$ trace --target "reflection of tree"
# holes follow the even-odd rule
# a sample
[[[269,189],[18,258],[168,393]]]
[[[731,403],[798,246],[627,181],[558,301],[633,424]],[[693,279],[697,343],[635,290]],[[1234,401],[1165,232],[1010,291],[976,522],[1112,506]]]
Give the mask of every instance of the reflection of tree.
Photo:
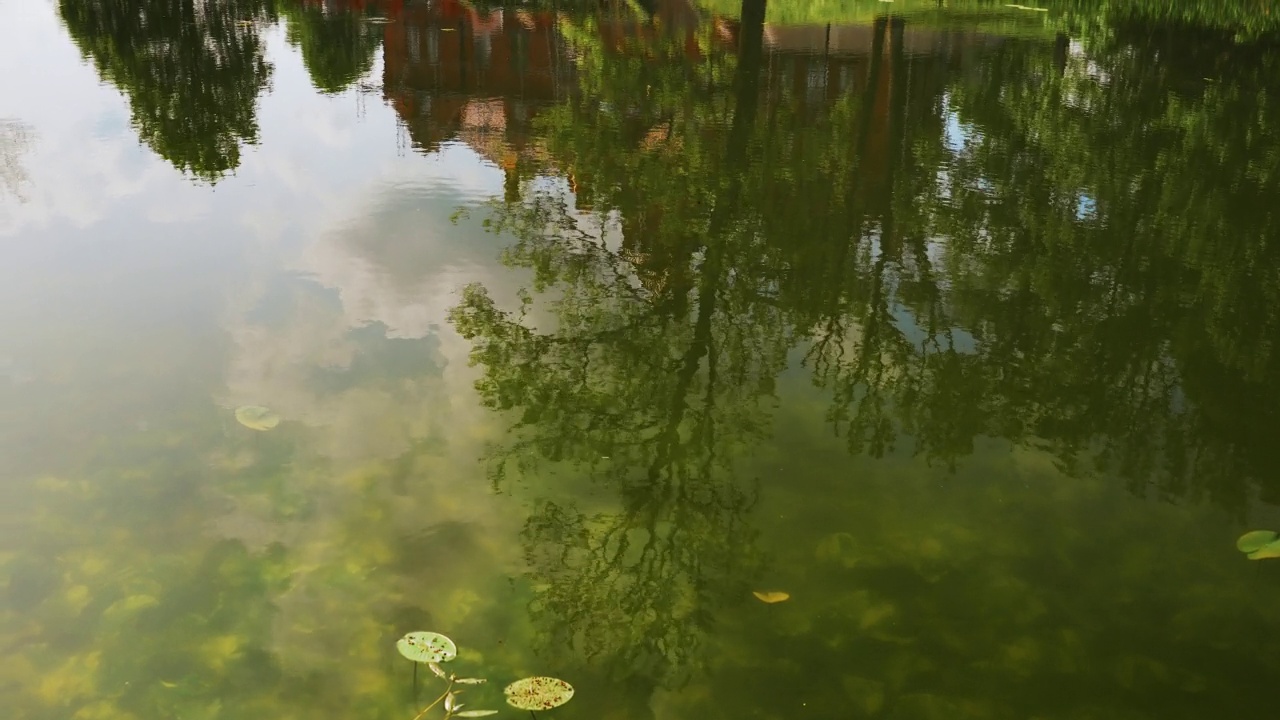
[[[539,286],[566,295],[556,311],[598,323],[597,334],[573,334],[584,377],[610,373],[623,386],[641,376],[639,346],[597,358],[602,346],[677,331],[697,351],[703,314],[770,319],[776,343],[803,343],[815,381],[834,392],[829,418],[855,451],[883,455],[906,437],[918,452],[954,468],[982,435],[1048,446],[1067,467],[1117,473],[1137,493],[1211,493],[1227,506],[1241,507],[1251,481],[1271,477],[1279,459],[1264,438],[1273,430],[1276,318],[1275,250],[1265,229],[1275,224],[1277,120],[1269,98],[1276,55],[1263,47],[1233,45],[1214,33],[1126,25],[1083,45],[948,35],[882,19],[868,33],[866,52],[850,58],[789,51],[778,35],[760,98],[744,95],[747,55],[721,55],[697,31],[680,43],[613,41],[603,21],[570,23],[563,32],[576,47],[577,96],[541,114],[548,151],[571,175],[577,205],[617,219],[618,250],[602,255],[608,239],[573,237],[575,211],[552,207],[545,193],[506,213],[499,224],[518,238],[507,259],[537,269]],[[565,332],[542,336],[492,309],[476,358],[492,372],[486,390],[498,407],[522,407],[530,424],[560,423],[537,450],[552,458],[606,421],[625,437],[636,415],[602,390],[589,413],[544,417],[547,398],[583,397],[564,388],[531,395],[546,367],[509,360],[560,348]],[[464,305],[477,318],[479,293]]]
[[[1169,495],[1208,491],[1235,506],[1242,504],[1246,478],[1271,478],[1280,459],[1261,437],[1272,430],[1277,358],[1271,347],[1278,331],[1277,247],[1265,229],[1276,224],[1274,205],[1265,200],[1280,191],[1280,120],[1273,105],[1275,52],[1231,43],[1216,33],[1121,27],[1111,39],[1088,44],[1055,69],[1028,53],[1002,53],[991,61],[989,73],[954,88],[957,116],[972,123],[983,139],[958,157],[945,191],[952,199],[940,227],[951,238],[947,256],[958,320],[971,327],[984,322],[991,376],[1036,392],[1002,393],[996,411],[1010,422],[1074,450],[1101,441],[1103,461],[1142,489],[1154,481]]]
[[[304,63],[316,88],[325,93],[337,93],[343,91],[372,68],[374,57],[381,41],[381,33],[357,9],[342,7],[331,11],[327,6],[320,7],[300,3],[282,8],[282,13],[289,20],[288,36],[290,43],[300,48]]]
[[[100,74],[129,97],[133,124],[143,142],[176,167],[200,179],[212,181],[239,166],[241,144],[257,142],[256,100],[266,86],[270,72],[255,23],[271,15],[268,0],[145,0],[141,3],[124,0],[60,0],[61,17],[83,53],[95,63]]]
[[[532,241],[512,250],[507,258],[516,265],[549,264],[539,281],[564,293],[556,304],[557,331],[545,334],[526,328],[521,317],[497,310],[482,289],[470,289],[454,315],[458,330],[478,343],[473,358],[487,369],[479,388],[488,406],[521,410],[515,438],[496,460],[501,470],[508,460],[531,462],[543,457],[587,467],[622,492],[622,510],[591,515],[548,502],[529,522],[524,535],[535,578],[548,587],[536,600],[549,648],[564,647],[563,640],[580,641],[587,655],[598,656],[617,672],[637,672],[655,680],[674,680],[689,671],[712,607],[745,590],[742,582],[750,564],[750,531],[741,520],[752,501],[735,477],[734,457],[764,425],[757,396],[784,363],[785,342],[775,318],[765,313],[747,322],[738,319],[734,305],[721,305],[709,296],[726,288],[706,283],[695,313],[672,313],[597,236],[566,244],[563,225],[553,236],[532,237],[547,216],[521,217]],[[517,213],[543,213],[554,198],[539,195]]]
[[[730,173],[718,188],[706,174],[691,180],[706,189],[705,204],[679,200],[680,184],[653,182],[649,201],[675,214],[644,231],[572,210],[563,189],[542,189],[499,210],[497,225],[519,238],[504,256],[508,264],[535,269],[537,288],[556,291],[554,332],[530,329],[526,314],[500,311],[481,287],[470,288],[453,316],[458,330],[476,344],[472,359],[486,369],[478,388],[489,407],[521,410],[514,440],[496,458],[500,471],[509,459],[566,461],[590,469],[620,491],[622,506],[618,512],[583,512],[555,502],[546,502],[525,527],[526,550],[540,591],[535,602],[548,649],[576,644],[619,676],[636,675],[658,683],[677,682],[700,663],[699,643],[717,605],[744,595],[752,561],[751,532],[742,519],[753,501],[736,476],[734,459],[767,425],[759,402],[784,364],[788,340],[780,314],[765,308],[750,309],[752,284],[734,273],[752,264],[764,250],[753,228],[734,221],[741,198],[741,174]],[[658,181],[662,164],[712,174],[706,163],[741,157],[755,118],[760,28],[759,19],[728,100],[741,110],[721,138],[698,137],[708,129],[701,116],[657,103],[643,111],[668,119],[668,142],[683,141],[691,156],[661,152],[641,177]],[[588,97],[561,110],[608,133],[613,126],[597,99]],[[651,252],[664,253],[663,273],[650,275],[635,257]],[[620,249],[609,240],[621,231],[627,239]]]

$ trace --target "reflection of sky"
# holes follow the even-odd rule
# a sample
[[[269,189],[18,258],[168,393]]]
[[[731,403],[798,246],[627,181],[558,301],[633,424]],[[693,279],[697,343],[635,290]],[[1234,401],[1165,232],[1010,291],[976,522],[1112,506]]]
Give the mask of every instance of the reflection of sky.
[[[1078,199],[1076,215],[1078,220],[1086,220],[1095,216],[1096,212],[1096,200],[1092,197],[1086,194],[1082,194]]]
[[[948,114],[945,129],[945,143],[947,148],[954,154],[958,154],[962,152],[965,146],[967,139],[967,133],[955,114]]]
[[[421,579],[448,576],[461,593],[513,561],[511,505],[490,503],[478,459],[496,418],[475,401],[465,341],[451,334],[444,320],[461,284],[478,279],[495,286],[499,240],[474,222],[449,222],[458,206],[478,204],[502,190],[503,173],[464,145],[449,144],[430,157],[407,151],[398,140],[396,113],[376,95],[316,93],[298,54],[278,26],[265,34],[273,82],[258,102],[259,146],[243,148],[239,170],[214,186],[193,182],[140,142],[130,123],[129,100],[82,60],[50,4],[0,2],[0,115],[29,125],[37,140],[23,155],[26,203],[0,196],[0,416],[0,529],[7,528],[12,508],[33,497],[27,478],[115,472],[95,467],[109,447],[142,447],[148,455],[212,451],[185,461],[215,468],[213,481],[201,489],[209,531],[260,547],[274,540],[289,543],[303,566],[331,569],[355,554],[341,533],[362,506],[401,508],[404,517],[380,518],[378,531],[357,534],[373,546],[401,532],[429,533],[447,525],[484,539],[453,557],[422,559],[429,572],[403,575],[406,596],[422,596]],[[364,623],[382,615],[330,590],[326,579],[301,577],[281,605],[274,632],[291,661],[303,665],[317,657],[298,652],[297,629],[344,605]],[[230,493],[239,474],[259,467],[254,454],[293,443],[298,470],[284,479],[314,507],[305,522],[281,522],[267,482]],[[361,472],[427,443],[433,451],[415,459],[413,495],[379,505],[360,492]],[[272,435],[261,438],[229,421],[231,406],[267,404],[286,419]],[[451,600],[434,608],[441,623],[464,614],[464,605]],[[396,596],[395,587],[382,587],[377,601]],[[339,620],[347,635],[367,630]]]
[[[954,155],[959,155],[964,149],[972,132],[971,128],[962,123],[957,113],[951,107],[951,99],[949,93],[944,93],[942,100],[944,111],[945,124],[943,141],[946,148]]]
[[[919,347],[929,344],[931,349],[953,350],[960,353],[971,354],[977,352],[977,340],[966,330],[959,327],[939,329],[930,336],[928,329],[921,326],[912,310],[902,305],[895,305],[889,309],[897,328],[912,345]]]
[[[11,340],[0,347],[14,373],[31,378],[21,392],[0,386],[0,462],[43,464],[69,436],[88,437],[138,423],[154,426],[157,417],[226,396],[253,376],[247,391],[270,396],[274,382],[285,395],[298,391],[283,375],[248,366],[283,352],[297,362],[324,366],[331,348],[323,340],[379,323],[389,337],[413,338],[439,330],[461,284],[488,277],[497,264],[498,239],[479,230],[478,222],[451,224],[448,218],[459,205],[474,205],[502,191],[502,173],[463,144],[449,144],[430,157],[407,151],[398,140],[396,113],[375,95],[315,93],[297,50],[287,44],[282,26],[266,31],[268,60],[273,66],[272,88],[259,99],[260,144],[243,149],[240,169],[214,186],[194,182],[142,144],[130,124],[129,100],[86,63],[62,27],[53,3],[4,3],[0,5],[0,115],[29,125],[37,139],[23,155],[26,203],[0,195],[0,321]],[[271,314],[287,323],[302,323],[311,339],[281,331],[270,341],[302,343],[291,349],[246,348],[239,342]],[[297,315],[295,281],[282,297],[281,283],[298,276],[339,304],[318,315]],[[456,338],[440,347],[460,362],[464,347]],[[44,441],[20,444],[15,439],[34,433]],[[290,354],[311,348],[311,359]]]

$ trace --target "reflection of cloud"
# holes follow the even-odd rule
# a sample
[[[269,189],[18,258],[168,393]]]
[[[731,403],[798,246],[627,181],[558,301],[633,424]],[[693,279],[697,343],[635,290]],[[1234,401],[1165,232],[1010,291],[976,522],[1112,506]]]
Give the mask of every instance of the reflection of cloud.
[[[27,201],[21,188],[30,181],[22,164],[22,157],[27,151],[34,140],[34,133],[27,125],[16,120],[0,118],[0,194],[7,192],[18,198],[21,203]]]
[[[179,223],[196,221],[201,217],[208,214],[211,208],[211,204],[208,197],[202,194],[188,194],[178,198],[153,205],[147,213],[146,218],[153,223]]]
[[[266,34],[277,83],[261,107],[262,146],[248,153],[239,177],[225,184],[270,186],[270,201],[241,203],[237,222],[255,238],[254,250],[263,254],[252,263],[263,268],[255,286],[238,290],[224,323],[234,342],[227,373],[227,404],[266,404],[322,436],[315,452],[331,458],[390,458],[438,429],[439,418],[454,417],[473,404],[470,376],[465,377],[467,346],[447,328],[446,318],[462,284],[491,278],[501,242],[472,224],[454,225],[449,218],[460,205],[473,206],[503,192],[503,175],[465,145],[451,143],[428,157],[399,155],[388,130],[395,122],[391,109],[375,105],[353,122],[357,91],[322,97],[311,91],[307,71],[279,30]],[[371,377],[338,390],[316,387],[316,377],[349,374],[366,357],[405,342],[426,340],[417,344],[419,375],[381,383]],[[256,316],[264,307],[272,312],[271,322]],[[372,325],[380,329],[376,340],[365,332]]]
[[[437,428],[437,417],[421,409],[438,406],[440,362],[430,342],[395,341],[378,326],[353,326],[332,293],[298,277],[282,277],[226,328],[234,342],[227,377],[228,405],[267,404],[289,420],[306,426],[316,435],[314,450],[325,457],[368,460],[394,457]],[[388,365],[410,367],[416,372],[387,375]]]
[[[137,134],[125,123],[120,122],[124,100],[117,91],[105,85],[85,64],[58,21],[54,5],[21,3],[0,4],[0,77],[6,78],[0,115],[21,115],[23,122],[40,141],[35,146],[28,143],[21,161],[23,204],[4,207],[0,214],[0,235],[39,232],[64,223],[82,229],[109,215],[121,198],[145,193],[159,197],[169,194],[161,188],[175,174],[138,145]],[[6,141],[0,139],[0,176],[11,175],[12,150],[5,152]],[[31,57],[40,57],[40,72],[28,71]],[[11,185],[8,179],[0,177],[0,186]],[[11,133],[0,127],[0,135]]]

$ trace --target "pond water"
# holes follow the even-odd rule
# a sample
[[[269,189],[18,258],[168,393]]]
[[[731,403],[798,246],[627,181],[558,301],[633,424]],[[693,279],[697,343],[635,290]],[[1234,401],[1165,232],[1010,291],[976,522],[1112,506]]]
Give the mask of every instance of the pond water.
[[[446,633],[460,648],[448,670],[488,679],[458,700],[514,718],[501,689],[525,675],[553,675],[575,686],[574,699],[538,718],[1188,719],[1270,717],[1280,670],[1280,559],[1249,560],[1235,545],[1243,532],[1280,528],[1280,22],[1254,4],[1075,0],[1038,9],[998,3],[720,1],[474,6],[452,0],[0,0],[0,708],[13,720],[415,719],[446,684],[399,655],[395,641],[410,630]],[[280,421],[264,431],[237,422],[241,407],[264,406]]]

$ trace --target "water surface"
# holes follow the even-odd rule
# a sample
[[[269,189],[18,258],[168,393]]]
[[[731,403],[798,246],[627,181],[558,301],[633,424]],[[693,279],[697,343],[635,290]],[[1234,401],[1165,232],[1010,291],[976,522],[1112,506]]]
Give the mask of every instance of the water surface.
[[[0,706],[18,720],[320,718],[412,720],[442,685],[396,654],[395,639],[414,629],[447,633],[462,649],[450,668],[491,681],[464,694],[470,708],[506,709],[501,687],[528,674],[560,676],[578,689],[573,701],[539,718],[700,718],[1233,718],[1271,715],[1280,663],[1280,560],[1247,561],[1234,543],[1248,529],[1280,529],[1280,62],[1274,21],[1237,4],[1067,1],[1038,10],[1000,4],[735,2],[482,6],[449,2],[0,0],[0,626]],[[283,420],[265,433],[238,424],[234,410],[267,405]]]

